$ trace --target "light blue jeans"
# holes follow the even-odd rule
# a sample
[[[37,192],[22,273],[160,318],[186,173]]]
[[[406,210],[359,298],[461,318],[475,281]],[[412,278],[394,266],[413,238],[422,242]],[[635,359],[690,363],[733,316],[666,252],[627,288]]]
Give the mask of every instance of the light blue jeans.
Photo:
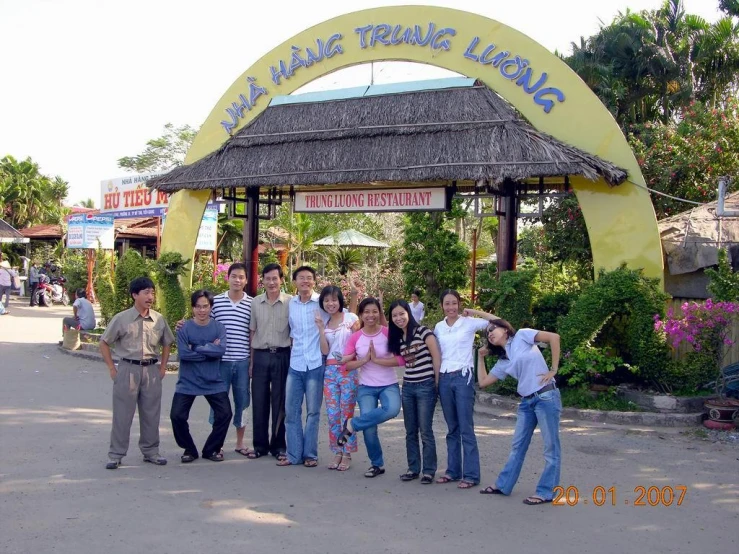
[[[249,371],[249,357],[243,360],[231,361],[225,361],[221,360],[220,367],[222,377],[226,383],[228,388],[232,390],[233,400],[233,425],[237,428],[242,428],[246,426],[243,420],[243,411],[250,406]],[[214,414],[212,408],[209,417],[209,422],[212,426],[214,422]]]
[[[517,422],[513,438],[511,451],[508,459],[496,482],[496,487],[506,495],[511,493],[518,479],[535,427],[539,425],[544,445],[545,466],[538,483],[535,494],[545,500],[553,499],[553,488],[559,485],[560,478],[561,458],[559,435],[559,424],[562,407],[559,389],[554,389],[540,394],[536,393],[532,399],[522,399],[519,405],[517,416]]]
[[[447,453],[447,467],[444,474],[454,480],[462,479],[468,483],[478,484],[480,480],[480,463],[478,446],[475,433],[473,416],[475,399],[475,393],[472,374],[468,370],[440,374],[439,393],[443,413],[448,429],[446,437]]]
[[[306,371],[297,371],[290,367],[287,378],[285,407],[286,413],[285,423],[287,447],[286,455],[290,464],[300,464],[309,459],[316,460],[318,456],[318,437],[320,414],[323,396],[323,388],[325,365]],[[307,417],[306,415],[305,431],[302,424],[303,398],[305,398]]]
[[[395,417],[399,414],[401,406],[400,386],[396,383],[388,386],[370,386],[360,385],[358,390],[357,401],[360,411],[360,416],[353,418],[351,423],[355,432],[362,431],[365,445],[372,466],[384,467],[383,453],[379,438],[377,426]]]

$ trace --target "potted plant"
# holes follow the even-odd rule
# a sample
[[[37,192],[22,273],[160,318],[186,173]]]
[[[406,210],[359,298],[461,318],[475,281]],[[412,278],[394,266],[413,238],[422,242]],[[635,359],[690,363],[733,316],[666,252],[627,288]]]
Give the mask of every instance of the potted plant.
[[[728,348],[734,341],[730,338],[731,324],[739,310],[739,302],[715,302],[710,298],[702,303],[696,302],[684,303],[681,307],[682,314],[675,314],[671,308],[663,321],[655,314],[655,331],[664,333],[676,348],[682,342],[690,344],[695,352],[702,354],[715,370],[716,378],[714,384],[716,397],[708,399],[703,403],[709,418],[705,423],[708,428],[731,428],[736,414],[739,409],[739,401],[725,398],[725,376],[722,370],[724,358]]]

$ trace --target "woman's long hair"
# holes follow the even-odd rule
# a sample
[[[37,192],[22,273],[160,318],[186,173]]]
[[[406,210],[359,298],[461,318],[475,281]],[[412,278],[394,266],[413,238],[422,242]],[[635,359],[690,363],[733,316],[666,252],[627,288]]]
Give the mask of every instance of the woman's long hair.
[[[364,323],[362,319],[362,315],[366,307],[371,304],[375,305],[381,314],[382,310],[379,300],[373,297],[367,297],[360,302],[358,309],[358,314],[360,322],[360,328],[364,328]]]
[[[411,337],[419,325],[413,316],[409,304],[404,300],[400,299],[392,302],[389,308],[387,319],[388,319],[388,349],[395,355],[400,355],[401,346],[404,336],[404,331],[395,324],[392,319],[392,312],[397,307],[402,307],[407,313],[409,318],[405,336]]]
[[[502,319],[496,319],[490,321],[486,331],[486,335],[487,347],[491,355],[497,356],[500,359],[508,359],[506,352],[504,347],[493,345],[489,340],[487,336],[490,330],[496,326],[505,330],[509,339],[516,335],[516,329],[507,321]]]

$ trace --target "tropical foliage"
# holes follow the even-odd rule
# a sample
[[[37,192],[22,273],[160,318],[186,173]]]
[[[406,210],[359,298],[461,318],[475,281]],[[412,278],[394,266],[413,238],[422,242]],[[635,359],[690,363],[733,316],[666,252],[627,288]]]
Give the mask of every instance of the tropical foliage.
[[[63,202],[68,192],[68,183],[58,176],[52,178],[42,174],[37,163],[30,158],[20,161],[8,155],[0,160],[0,206],[2,210],[2,218],[12,226],[18,229],[44,223],[61,223],[68,210],[63,207]]]

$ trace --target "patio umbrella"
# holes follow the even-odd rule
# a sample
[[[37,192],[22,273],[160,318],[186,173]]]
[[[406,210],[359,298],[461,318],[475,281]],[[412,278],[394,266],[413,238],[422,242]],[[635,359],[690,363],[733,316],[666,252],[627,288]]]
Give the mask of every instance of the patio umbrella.
[[[333,235],[322,238],[312,243],[316,246],[336,246],[354,248],[360,247],[371,248],[390,248],[388,244],[384,243],[353,229],[349,229],[337,233]]]

